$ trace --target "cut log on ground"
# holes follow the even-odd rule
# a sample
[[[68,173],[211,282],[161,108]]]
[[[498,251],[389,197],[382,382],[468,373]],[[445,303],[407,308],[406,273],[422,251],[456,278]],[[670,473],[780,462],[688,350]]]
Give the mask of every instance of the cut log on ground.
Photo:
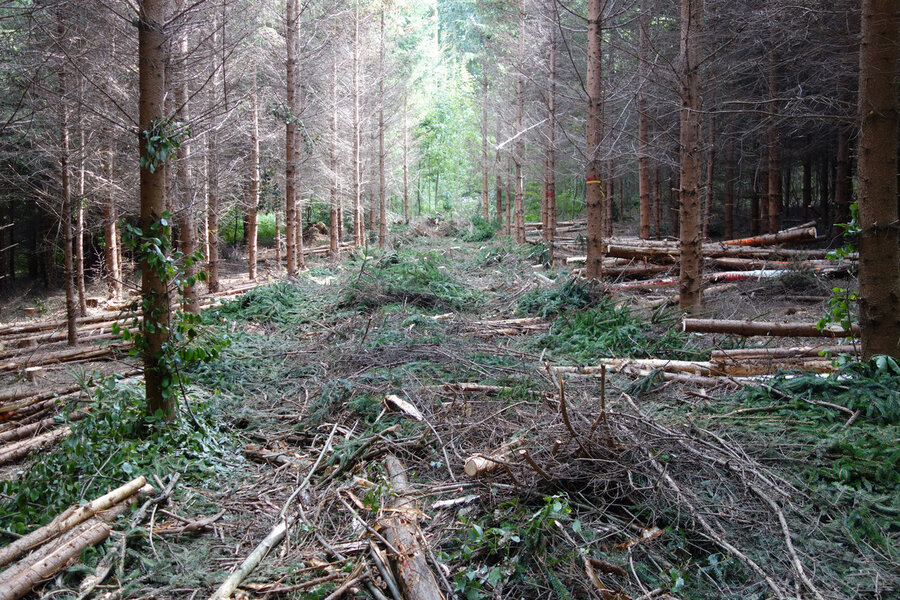
[[[859,325],[852,325],[850,331],[832,326],[819,330],[816,323],[782,323],[755,321],[700,319],[685,318],[682,323],[682,330],[686,332],[730,334],[748,337],[753,336],[811,337],[843,338],[859,336]]]
[[[505,444],[498,449],[488,453],[476,453],[467,458],[464,464],[464,472],[470,477],[474,478],[484,476],[498,471],[503,469],[508,457],[513,456],[515,452],[522,443],[518,440],[514,440]]]
[[[389,453],[385,458],[385,465],[396,499],[386,521],[385,538],[403,555],[391,557],[392,566],[404,597],[408,600],[444,600],[436,579],[426,560],[426,552],[420,541],[425,539],[418,527],[416,515],[419,511],[410,495],[410,491],[405,469],[398,459]]]
[[[65,426],[44,433],[29,439],[11,443],[4,447],[0,452],[0,466],[17,460],[29,454],[33,451],[48,446],[52,445],[72,434],[70,426]]]
[[[98,544],[107,538],[111,532],[111,523],[128,509],[128,497],[101,513],[97,513],[75,526],[55,540],[45,544],[4,571],[0,575],[0,600],[17,600],[31,591],[38,583],[51,577],[69,565],[87,547]],[[148,495],[154,492],[153,487],[145,484],[137,493],[143,495]]]
[[[768,234],[754,237],[731,240],[720,242],[724,245],[737,246],[767,246],[781,244],[794,244],[815,241],[817,237],[817,233],[814,222],[785,230],[772,234]]]
[[[62,513],[48,524],[16,540],[0,550],[0,566],[4,566],[39,545],[69,530],[100,512],[104,511],[138,493],[147,483],[145,476],[141,476],[83,506],[73,506]],[[152,486],[148,491],[153,492]]]
[[[36,354],[23,359],[0,363],[0,372],[4,372],[23,369],[29,366],[39,366],[99,358],[107,356],[119,350],[130,347],[130,343],[119,343],[103,346],[92,346],[57,352]]]

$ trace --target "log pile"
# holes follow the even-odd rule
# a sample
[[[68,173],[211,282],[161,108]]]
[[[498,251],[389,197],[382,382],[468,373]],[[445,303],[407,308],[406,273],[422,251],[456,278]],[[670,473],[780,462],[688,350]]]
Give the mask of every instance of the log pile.
[[[134,499],[155,493],[154,488],[141,476],[85,505],[70,507],[48,524],[18,539],[0,550],[0,567],[7,567],[0,575],[0,600],[17,600],[27,594],[42,581],[50,578],[76,560],[84,549],[100,543],[110,535],[114,520],[126,511]]]
[[[853,253],[841,260],[829,260],[827,250],[786,248],[782,246],[812,243],[819,239],[813,222],[772,234],[719,242],[704,242],[702,249],[706,264],[704,279],[708,283],[779,277],[797,270],[810,270],[827,276],[845,272],[853,267],[859,256]],[[678,280],[679,245],[677,241],[661,240],[644,240],[626,237],[617,237],[604,240],[603,270],[606,278],[617,279],[646,278],[665,273],[668,277],[640,282],[634,285],[630,282],[618,283],[616,289],[662,287],[676,285]],[[583,263],[587,258],[583,254],[567,256],[566,263]],[[563,250],[569,242],[563,241]]]
[[[756,348],[712,351],[710,361],[690,361],[659,359],[641,359],[612,357],[598,359],[596,365],[586,366],[554,366],[549,369],[555,375],[575,375],[605,377],[607,373],[624,373],[634,377],[645,377],[657,375],[666,380],[705,386],[742,385],[758,382],[758,378],[771,376],[783,371],[810,371],[820,373],[832,373],[835,369],[831,357],[838,354],[855,354],[855,346],[844,345],[832,346],[816,346],[781,348]]]

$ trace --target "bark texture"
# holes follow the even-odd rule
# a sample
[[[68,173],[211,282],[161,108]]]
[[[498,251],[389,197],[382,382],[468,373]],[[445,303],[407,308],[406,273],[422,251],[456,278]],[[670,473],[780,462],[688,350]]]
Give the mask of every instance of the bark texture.
[[[701,304],[702,268],[702,251],[700,193],[701,163],[700,140],[700,111],[701,105],[700,90],[699,55],[703,8],[703,0],[681,0],[680,29],[681,33],[680,50],[681,111],[680,118],[680,187],[679,191],[680,205],[680,251],[679,304],[682,311],[693,311]]]
[[[139,132],[149,131],[153,123],[163,119],[166,84],[165,80],[168,41],[164,28],[168,15],[168,0],[143,0],[139,5],[138,25],[139,63]],[[158,272],[149,266],[145,258],[141,262],[144,332],[146,343],[143,357],[147,412],[151,415],[159,411],[170,419],[174,412],[173,398],[163,394],[163,378],[169,376],[161,360],[161,351],[169,336],[169,301],[165,283]],[[140,167],[140,224],[142,231],[149,231],[160,219],[166,205],[166,192],[165,169],[161,165],[152,170],[146,166]],[[148,158],[144,135],[139,133],[139,151],[145,165]]]
[[[859,115],[861,125],[858,177],[859,189],[860,253],[859,284],[863,359],[879,354],[900,357],[900,231],[898,227],[897,178],[897,147],[900,112],[897,90],[897,74],[900,61],[900,7],[895,0],[864,0],[862,4],[862,34],[860,50]]]
[[[587,158],[586,175],[587,243],[587,256],[585,274],[587,278],[600,278],[602,274],[602,239],[604,216],[604,189],[602,181],[603,164],[600,157],[600,146],[602,139],[601,123],[602,119],[602,57],[601,48],[602,0],[589,0],[588,9],[587,93],[588,99],[586,130],[586,154]]]

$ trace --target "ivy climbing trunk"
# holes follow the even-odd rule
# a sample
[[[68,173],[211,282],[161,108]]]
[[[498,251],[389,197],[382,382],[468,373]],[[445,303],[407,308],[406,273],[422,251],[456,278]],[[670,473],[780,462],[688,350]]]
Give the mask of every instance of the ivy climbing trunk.
[[[168,16],[168,0],[142,0],[138,5],[139,118],[140,186],[140,228],[145,234],[158,225],[165,208],[166,192],[165,171],[160,165],[155,165],[148,154],[145,133],[156,123],[162,123],[166,88],[167,38],[164,27]],[[147,414],[152,415],[159,411],[167,418],[174,417],[174,398],[164,392],[164,381],[171,378],[163,361],[162,350],[169,337],[169,300],[165,283],[159,271],[151,267],[145,254],[141,260],[141,282],[143,319],[141,327],[144,340],[143,357]]]
[[[897,141],[900,122],[900,103],[897,92],[897,77],[900,55],[900,8],[895,0],[863,0],[860,53],[859,112],[861,126],[858,173],[859,191],[860,255],[859,282],[862,353],[864,360],[880,353],[900,359],[900,230],[898,226]]]
[[[587,253],[585,277],[599,279],[602,275],[602,243],[604,219],[604,190],[602,182],[603,162],[600,155],[600,146],[602,139],[602,58],[601,46],[603,1],[599,0],[588,0],[588,40],[586,90],[587,95],[586,146],[586,185],[585,194],[587,213]]]

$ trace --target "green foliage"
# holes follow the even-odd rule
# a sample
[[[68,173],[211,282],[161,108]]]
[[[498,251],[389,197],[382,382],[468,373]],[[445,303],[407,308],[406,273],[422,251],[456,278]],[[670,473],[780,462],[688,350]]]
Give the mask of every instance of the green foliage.
[[[470,242],[479,242],[493,239],[500,227],[499,221],[487,221],[481,215],[477,215],[472,218],[473,232],[462,235],[462,240]]]
[[[552,317],[573,310],[580,310],[588,307],[598,302],[599,296],[596,287],[589,282],[572,278],[568,280],[564,284],[547,289],[540,289],[527,293],[519,302],[517,310],[519,314],[539,316],[543,318]]]
[[[838,287],[834,287],[827,303],[827,313],[817,323],[817,329],[822,330],[826,328],[829,323],[838,323],[846,331],[850,331],[852,324],[852,313],[854,305],[858,302],[859,298],[858,292],[846,288]]]
[[[173,399],[186,382],[184,371],[197,362],[209,362],[217,357],[221,348],[227,344],[227,336],[214,334],[209,328],[202,328],[200,315],[177,309],[169,316],[173,296],[179,298],[178,306],[183,306],[187,289],[206,277],[204,271],[193,275],[186,275],[188,269],[203,260],[202,251],[188,256],[171,248],[171,215],[166,211],[145,233],[139,228],[125,224],[123,241],[126,248],[132,251],[141,262],[142,268],[154,271],[166,288],[165,297],[161,298],[146,294],[142,297],[139,312],[136,302],[131,305],[131,328],[123,328],[116,322],[112,327],[113,333],[132,343],[130,355],[143,356],[148,347],[147,336],[167,327],[168,338],[155,358],[155,368],[161,372],[160,380],[163,397]]]
[[[235,441],[221,429],[217,406],[212,402],[193,402],[190,408],[191,419],[179,419],[175,424],[144,415],[142,388],[112,379],[102,381],[94,396],[89,414],[81,420],[69,420],[69,416],[61,416],[72,428],[72,435],[49,450],[18,480],[0,482],[0,529],[20,534],[45,523],[68,506],[89,500],[140,475],[151,476],[178,472],[189,481],[205,481],[209,486],[219,473],[228,469],[222,459],[234,460]]]
[[[140,157],[140,167],[149,169],[151,173],[166,163],[179,148],[182,141],[191,136],[190,127],[186,123],[174,121],[170,119],[157,119],[151,122],[148,129],[141,132],[146,153]]]
[[[468,287],[456,281],[449,275],[447,265],[440,264],[444,260],[437,252],[413,253],[402,252],[386,254],[378,261],[367,255],[363,258],[358,272],[350,275],[353,279],[345,287],[343,305],[373,308],[393,303],[400,303],[432,308],[462,310],[475,303],[475,295]]]
[[[634,317],[627,308],[617,308],[610,297],[602,298],[596,307],[587,310],[563,314],[554,323],[550,333],[540,340],[541,347],[547,347],[554,355],[583,362],[593,362],[596,358],[610,356],[640,358],[654,357],[659,358],[700,358],[703,353],[689,347],[689,337],[676,328],[664,325],[653,327],[645,320]]]
[[[235,299],[224,303],[215,309],[207,311],[207,319],[211,322],[224,317],[233,320],[267,324],[290,325],[299,325],[313,322],[320,318],[332,303],[322,293],[314,293],[308,286],[298,282],[280,282],[275,284],[257,287]]]
[[[828,302],[826,315],[818,321],[817,326],[821,331],[830,323],[839,323],[845,330],[849,330],[852,322],[852,310],[860,298],[857,292],[846,288],[834,287]],[[858,202],[854,201],[850,206],[851,220],[847,223],[836,224],[837,227],[843,229],[844,245],[828,253],[827,258],[834,260],[843,260],[858,250],[860,228],[859,223]]]
[[[566,546],[567,541],[557,550],[554,540],[563,524],[570,526],[576,534],[581,533],[581,521],[572,518],[572,511],[565,493],[543,498],[543,504],[534,512],[528,511],[528,506],[513,502],[503,503],[490,515],[477,520],[460,519],[462,527],[448,546],[450,552],[444,555],[445,560],[461,563],[453,582],[456,591],[468,600],[492,597],[506,597],[502,592],[508,587],[519,586],[523,589],[533,589],[534,580],[529,576],[536,571],[542,573],[548,584],[556,590],[558,598],[572,598],[560,580],[565,571],[556,574],[554,566],[567,564],[578,556],[578,551]],[[519,597],[510,593],[509,597]]]
[[[768,385],[745,389],[739,397],[742,406],[767,408],[774,420],[750,421],[745,425],[772,439],[782,435],[790,439],[793,452],[790,456],[774,456],[774,460],[790,460],[798,475],[819,497],[823,511],[838,511],[843,516],[837,520],[828,519],[828,527],[857,540],[864,540],[892,554],[895,560],[900,553],[887,532],[900,530],[900,448],[896,442],[900,437],[900,366],[890,357],[878,356],[866,363],[848,363],[840,372],[825,378],[812,374],[777,378]],[[850,423],[848,412],[857,416]],[[835,406],[844,407],[847,411],[836,410]]]

